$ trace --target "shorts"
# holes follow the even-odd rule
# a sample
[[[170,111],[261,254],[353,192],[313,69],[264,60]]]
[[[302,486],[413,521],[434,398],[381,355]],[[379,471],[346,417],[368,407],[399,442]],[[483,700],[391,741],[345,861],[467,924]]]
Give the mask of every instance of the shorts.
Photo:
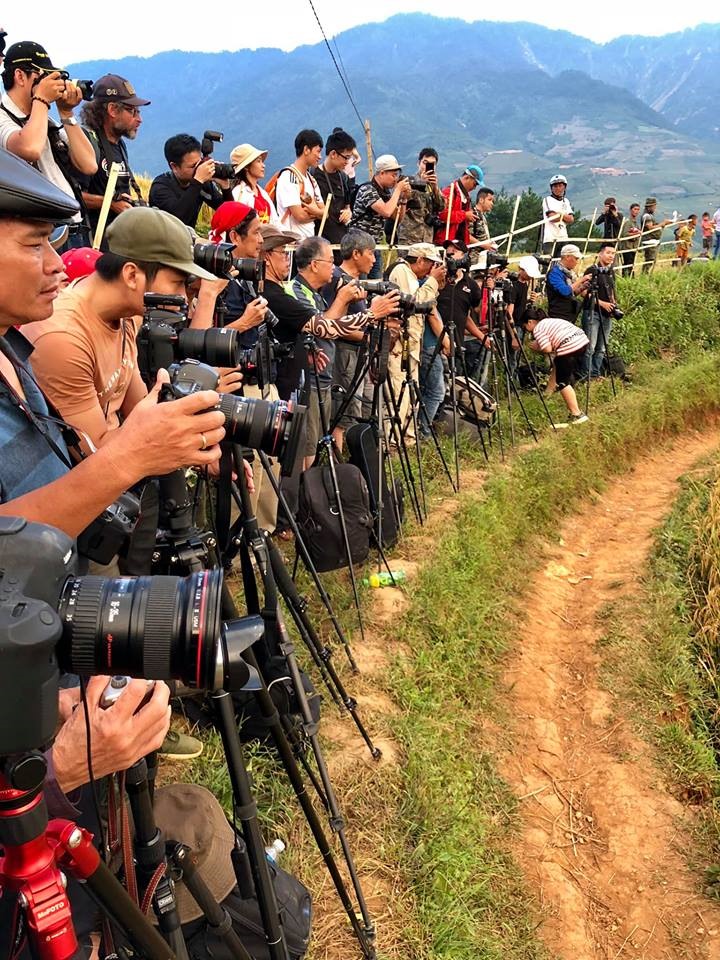
[[[575,381],[575,377],[577,370],[579,364],[586,351],[586,345],[581,348],[571,353],[557,356],[555,358],[555,372],[557,385],[556,389],[559,390],[566,386],[572,386]]]
[[[354,380],[360,344],[353,344],[340,341],[336,341],[336,349],[333,370],[333,385],[339,385],[346,394]],[[363,382],[356,385],[353,397],[345,408],[344,413],[338,425],[341,429],[346,430],[356,422],[362,415]],[[335,417],[347,398],[343,394],[333,398],[332,406],[333,410],[333,417]]]

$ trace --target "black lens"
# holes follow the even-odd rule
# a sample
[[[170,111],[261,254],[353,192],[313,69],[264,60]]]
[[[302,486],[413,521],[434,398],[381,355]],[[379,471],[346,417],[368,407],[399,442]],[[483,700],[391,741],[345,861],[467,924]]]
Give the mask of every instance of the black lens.
[[[235,172],[233,167],[231,164],[223,162],[216,162],[215,165],[214,178],[224,180],[229,180],[235,178]]]
[[[301,428],[305,413],[305,407],[282,401],[266,401],[261,399],[223,395],[217,407],[225,414],[226,438],[247,447],[262,451],[281,460],[282,472],[288,476],[292,471],[300,438]]]
[[[223,574],[219,571],[202,571],[184,578],[165,576],[130,578],[106,578],[90,576],[68,579],[61,595],[57,609],[63,625],[63,637],[58,646],[58,660],[62,669],[85,676],[97,674],[122,674],[137,678],[182,680],[186,685],[202,689],[213,689],[221,685],[217,678],[224,673],[222,652],[218,648],[220,637],[220,594]]]
[[[260,284],[264,281],[265,275],[265,263],[263,260],[251,258],[234,258],[232,262],[233,270],[237,271],[237,278],[253,283]]]
[[[232,244],[224,243],[217,244],[209,243],[195,243],[193,249],[193,260],[196,265],[218,276],[225,276],[232,267],[233,263],[232,252],[234,248]]]
[[[195,359],[216,367],[236,367],[239,363],[240,351],[239,336],[236,330],[224,328],[217,329],[213,328],[205,330],[184,329],[179,332],[175,360]]]

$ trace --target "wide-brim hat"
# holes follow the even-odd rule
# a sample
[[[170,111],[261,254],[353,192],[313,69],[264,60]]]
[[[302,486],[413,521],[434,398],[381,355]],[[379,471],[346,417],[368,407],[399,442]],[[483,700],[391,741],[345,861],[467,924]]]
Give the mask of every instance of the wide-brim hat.
[[[282,230],[272,224],[263,224],[261,227],[261,233],[263,240],[263,251],[269,251],[279,247],[297,243],[301,239],[299,235],[295,233]]]
[[[159,788],[155,791],[153,805],[155,819],[165,841],[182,843],[191,848],[194,865],[216,901],[221,902],[231,893],[237,882],[231,859],[235,841],[234,833],[217,799],[205,788],[195,784],[178,783]],[[197,919],[204,913],[181,880],[175,884],[176,903],[181,922],[186,923]],[[151,919],[157,922],[153,912]]]
[[[266,159],[268,155],[268,151],[259,149],[248,143],[244,143],[234,147],[230,154],[230,162],[234,169],[234,173],[238,173],[259,158]]]

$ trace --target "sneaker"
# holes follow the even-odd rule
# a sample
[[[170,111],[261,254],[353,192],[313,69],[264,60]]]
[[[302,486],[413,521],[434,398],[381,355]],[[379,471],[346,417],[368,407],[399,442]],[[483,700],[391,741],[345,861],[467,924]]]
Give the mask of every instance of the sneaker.
[[[589,418],[583,411],[577,415],[570,414],[568,417],[568,422],[571,424],[577,424],[587,422]]]
[[[166,736],[164,741],[159,751],[160,755],[168,759],[179,760],[191,760],[197,758],[202,754],[204,747],[203,743],[196,738],[176,731],[171,729]]]

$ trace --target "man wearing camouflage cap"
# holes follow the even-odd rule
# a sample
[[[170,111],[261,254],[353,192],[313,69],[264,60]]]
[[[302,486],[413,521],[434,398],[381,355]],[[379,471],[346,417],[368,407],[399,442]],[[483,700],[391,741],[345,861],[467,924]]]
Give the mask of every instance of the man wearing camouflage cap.
[[[642,268],[643,273],[650,273],[654,268],[658,257],[663,228],[673,221],[666,219],[658,223],[656,218],[657,198],[653,196],[646,197],[645,205],[641,219],[641,237],[640,244],[644,252],[644,262]]]
[[[446,273],[442,255],[436,246],[429,243],[416,243],[409,247],[405,256],[396,263],[389,275],[390,282],[395,283],[403,293],[415,298],[418,303],[436,302],[440,289],[445,285]],[[410,368],[408,374],[417,386],[419,379],[420,360],[425,320],[423,314],[413,314],[408,318],[406,331],[392,349],[388,363],[388,371],[392,392],[396,400],[400,400],[399,417],[406,439],[415,439],[415,432],[411,413],[409,389],[402,390],[405,373],[402,368],[403,336],[408,336]]]

